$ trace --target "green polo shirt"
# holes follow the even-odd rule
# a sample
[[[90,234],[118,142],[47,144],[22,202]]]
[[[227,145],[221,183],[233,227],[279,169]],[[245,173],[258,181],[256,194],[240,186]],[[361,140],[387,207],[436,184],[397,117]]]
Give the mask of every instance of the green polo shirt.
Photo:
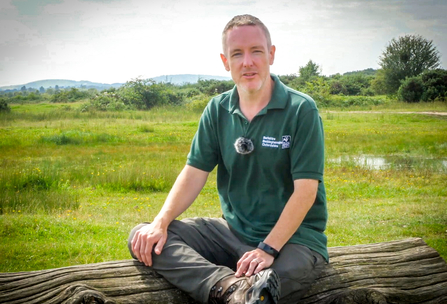
[[[239,100],[237,88],[214,97],[204,110],[187,159],[187,164],[210,173],[217,164],[217,186],[223,215],[234,231],[249,244],[256,245],[265,239],[278,220],[287,202],[294,190],[294,179],[314,179],[319,181],[318,193],[315,202],[298,229],[288,242],[304,245],[317,252],[328,260],[327,239],[324,233],[327,220],[327,213],[325,189],[323,181],[324,157],[324,138],[322,122],[315,103],[309,96],[293,90],[281,83],[276,76],[272,75],[275,85],[271,100],[266,107],[262,110],[249,122],[239,109]],[[250,154],[237,154],[234,144],[239,137],[250,138],[255,148]]]

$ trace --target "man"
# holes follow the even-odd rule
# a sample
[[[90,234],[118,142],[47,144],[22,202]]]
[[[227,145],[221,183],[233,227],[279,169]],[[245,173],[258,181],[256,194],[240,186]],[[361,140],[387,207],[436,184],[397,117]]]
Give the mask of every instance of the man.
[[[222,62],[236,84],[234,89],[212,99],[204,111],[185,166],[173,186],[161,210],[151,223],[141,224],[133,229],[129,238],[129,248],[134,258],[151,267],[173,284],[201,303],[277,303],[280,297],[284,301],[297,300],[304,295],[327,261],[328,257],[324,232],[327,220],[326,200],[323,179],[324,148],[322,123],[313,99],[283,85],[276,76],[270,74],[270,65],[274,63],[275,51],[268,30],[260,20],[250,15],[235,16],[224,29],[222,39],[223,47]],[[203,187],[209,174],[218,165],[217,184],[223,215],[222,219],[200,218],[176,220],[193,202]]]

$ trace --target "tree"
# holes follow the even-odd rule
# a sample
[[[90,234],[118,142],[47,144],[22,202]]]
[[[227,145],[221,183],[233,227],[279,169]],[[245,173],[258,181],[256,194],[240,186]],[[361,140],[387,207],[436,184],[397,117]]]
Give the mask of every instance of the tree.
[[[392,94],[396,92],[405,78],[410,77],[418,76],[424,71],[438,68],[440,65],[440,57],[439,53],[431,40],[427,40],[421,36],[417,35],[406,35],[395,39],[393,38],[387,46],[379,59],[379,64],[385,72],[385,84],[387,92]]]
[[[385,79],[385,73],[383,69],[379,69],[376,74],[374,78],[371,82],[371,88],[374,92],[374,93],[378,95],[382,95],[387,94]]]
[[[289,85],[293,88],[299,90],[300,90],[304,88],[307,82],[311,82],[313,81],[320,76],[321,71],[321,67],[316,63],[311,60],[309,60],[307,64],[304,66],[299,67],[299,76],[294,79],[291,79],[288,84]]]
[[[299,77],[302,78],[303,81],[310,81],[313,77],[317,77],[320,76],[321,71],[321,67],[316,63],[311,60],[309,60],[307,64],[305,66],[301,67],[299,67]]]

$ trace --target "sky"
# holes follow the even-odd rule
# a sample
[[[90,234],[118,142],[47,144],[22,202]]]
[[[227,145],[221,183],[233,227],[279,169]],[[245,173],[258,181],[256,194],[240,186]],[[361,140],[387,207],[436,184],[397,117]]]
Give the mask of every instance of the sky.
[[[370,68],[379,69],[379,57],[391,39],[408,34],[416,34],[433,41],[441,56],[442,68],[447,67],[447,0],[315,0],[311,1],[293,0],[79,0],[0,0],[0,86],[17,85],[39,80],[54,79],[85,80],[104,83],[122,83],[137,78],[149,78],[163,75],[190,74],[229,76],[220,59],[222,30],[233,16],[247,13],[256,16],[269,28],[276,51],[276,57],[270,72],[280,75],[294,74],[311,59],[321,67],[323,76]]]

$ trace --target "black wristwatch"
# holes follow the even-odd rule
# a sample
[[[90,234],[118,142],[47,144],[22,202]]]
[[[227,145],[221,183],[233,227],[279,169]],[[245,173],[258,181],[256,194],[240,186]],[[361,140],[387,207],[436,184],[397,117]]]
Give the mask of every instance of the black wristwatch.
[[[279,255],[279,252],[275,249],[268,245],[262,242],[260,242],[257,248],[258,248],[271,255],[276,259]]]

